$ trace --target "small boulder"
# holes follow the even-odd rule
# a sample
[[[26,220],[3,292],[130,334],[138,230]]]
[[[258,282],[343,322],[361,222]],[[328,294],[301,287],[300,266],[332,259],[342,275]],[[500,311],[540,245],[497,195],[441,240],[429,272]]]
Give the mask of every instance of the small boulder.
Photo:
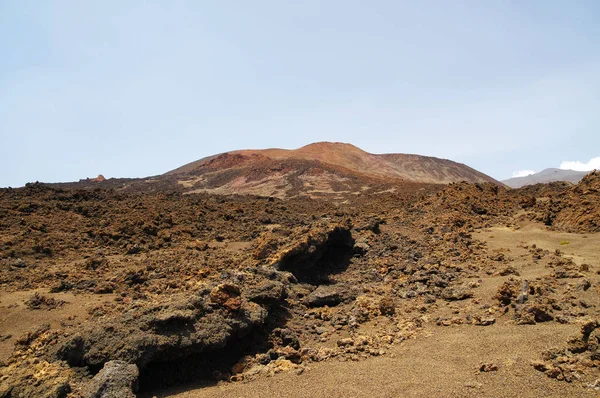
[[[265,281],[254,286],[250,287],[246,293],[246,297],[251,301],[260,304],[265,304],[270,305],[275,304],[286,298],[287,293],[283,284],[277,281]]]
[[[493,317],[490,317],[486,318],[480,317],[476,316],[478,317],[474,317],[473,324],[479,326],[486,326],[493,325],[496,321],[497,320]]]
[[[482,363],[479,368],[479,372],[493,372],[498,370],[499,368],[500,367],[496,364],[492,363]]]
[[[313,307],[334,306],[338,304],[342,301],[342,297],[338,288],[331,286],[320,286],[316,289],[305,298],[305,302],[308,306]]]
[[[586,291],[592,286],[590,281],[587,279],[583,279],[577,284],[576,288],[579,290]]]
[[[393,299],[390,297],[383,297],[379,302],[379,309],[382,315],[386,315],[391,316],[395,314],[396,310],[395,304]]]
[[[473,297],[473,293],[465,287],[455,287],[457,288],[448,287],[442,291],[441,296],[444,300],[451,301],[462,300]]]
[[[534,361],[532,361],[531,364],[534,368],[535,369],[541,372],[546,372],[549,368],[548,364],[542,361],[536,360]]]
[[[88,398],[136,398],[135,392],[138,390],[138,383],[139,371],[136,365],[121,361],[116,360],[107,362],[102,369],[83,389],[83,397]]]
[[[297,350],[300,348],[300,342],[296,333],[292,330],[288,328],[275,328],[272,333],[272,342],[274,345],[284,347],[289,346]]]
[[[231,284],[224,283],[219,285],[212,290],[210,294],[210,298],[212,302],[220,305],[227,309],[233,311],[238,311],[241,307],[241,300],[240,296],[241,292],[239,287],[235,285]]]
[[[359,240],[354,244],[353,249],[354,254],[359,257],[364,255],[370,250],[370,246],[366,242],[365,240]]]
[[[18,258],[18,259],[11,263],[11,267],[12,266],[16,268],[24,268],[28,265],[22,259]]]
[[[529,324],[545,322],[553,320],[554,318],[552,314],[552,306],[545,304],[540,304],[536,303],[525,306],[520,314],[518,324]],[[529,322],[532,320],[533,318],[533,322]]]

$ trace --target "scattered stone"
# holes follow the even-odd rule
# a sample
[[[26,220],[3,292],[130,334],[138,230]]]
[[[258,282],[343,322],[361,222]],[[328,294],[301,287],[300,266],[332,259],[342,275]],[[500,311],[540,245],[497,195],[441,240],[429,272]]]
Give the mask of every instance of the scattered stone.
[[[501,276],[505,276],[512,275],[519,276],[520,274],[516,268],[512,266],[508,266],[497,273]]]
[[[493,372],[498,370],[499,368],[500,367],[496,364],[492,363],[482,363],[479,368],[479,372]]]
[[[560,368],[556,367],[552,367],[545,371],[545,373],[548,377],[553,378],[558,378],[562,376],[562,372]]]
[[[356,242],[353,247],[353,251],[355,255],[359,256],[363,256],[369,251],[370,247],[366,241],[362,240]]]
[[[344,338],[337,341],[337,345],[340,347],[345,347],[350,346],[354,344],[354,340],[351,338]]]
[[[305,302],[308,306],[312,307],[333,306],[338,305],[342,301],[341,290],[339,287],[331,286],[320,286],[305,298]]]
[[[379,309],[382,315],[385,315],[390,316],[394,315],[396,311],[396,307],[393,298],[389,297],[385,297],[380,300],[379,305]]]
[[[288,328],[275,328],[272,333],[272,343],[276,345],[286,347],[284,346],[289,346],[297,350],[300,349],[300,342],[296,333],[292,330]]]
[[[578,283],[576,287],[578,290],[587,291],[591,286],[591,282],[587,279],[583,279]]]
[[[544,322],[550,321],[554,319],[552,312],[552,307],[548,305],[538,304],[532,304],[523,308],[520,315],[518,319],[518,324],[528,324]]]
[[[542,372],[546,372],[549,368],[547,364],[545,362],[535,360],[537,361],[532,361],[531,364],[534,368],[535,369]]]
[[[25,261],[19,258],[17,259],[11,263],[11,266],[17,268],[25,268],[27,265]]]
[[[593,331],[600,327],[600,323],[598,321],[594,320],[589,320],[583,324],[581,328],[582,338],[583,340],[587,342],[590,336]]]
[[[467,299],[473,297],[473,293],[465,287],[460,287],[454,288],[448,287],[442,291],[441,296],[444,300],[451,301],[462,300]]]
[[[367,222],[353,229],[358,232],[363,231],[370,231],[376,234],[380,234],[380,225],[384,224],[387,222],[386,221],[380,218],[376,217],[374,217]]]
[[[211,301],[220,305],[232,311],[238,311],[241,307],[241,300],[240,296],[241,292],[239,287],[235,285],[229,284],[220,284],[211,291],[210,296]]]
[[[495,324],[496,320],[494,317],[483,318],[477,316],[473,318],[473,324],[479,326],[487,326]]]
[[[331,330],[325,327],[316,327],[315,330],[316,333],[321,335],[329,332]]]
[[[25,301],[25,305],[32,310],[36,310],[43,309],[50,310],[58,308],[62,306],[66,303],[64,300],[59,300],[49,297],[43,295],[37,292],[27,300]]]
[[[127,363],[123,361],[116,360],[107,362],[97,375],[93,377],[83,389],[83,398],[135,398],[138,387],[138,383],[139,371],[136,365]]]
[[[265,304],[270,305],[277,303],[284,299],[287,295],[286,289],[282,283],[277,281],[264,281],[255,286],[250,287],[246,293],[246,297],[251,301],[261,304]]]
[[[469,388],[478,389],[482,388],[483,386],[483,384],[479,382],[475,381],[472,381],[465,383],[465,387]]]

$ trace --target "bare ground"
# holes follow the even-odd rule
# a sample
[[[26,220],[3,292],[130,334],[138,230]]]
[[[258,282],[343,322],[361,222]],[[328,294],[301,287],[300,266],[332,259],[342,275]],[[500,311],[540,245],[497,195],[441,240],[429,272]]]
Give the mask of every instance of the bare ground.
[[[283,200],[242,196],[183,195],[171,192],[135,194],[106,191],[64,191],[35,184],[19,190],[0,191],[0,397],[83,397],[111,369],[121,369],[120,387],[130,396],[139,390],[143,396],[442,396],[592,396],[600,378],[600,264],[596,213],[570,211],[572,202],[596,203],[600,177],[594,174],[576,188],[551,193],[547,202],[538,200],[536,192],[511,192],[492,185],[456,184],[418,192],[411,184],[399,193],[351,195],[342,204],[298,198]],[[580,233],[555,232],[551,228]]]
[[[260,397],[267,396],[290,397],[428,397],[433,396],[456,397],[561,397],[570,396],[577,397],[598,396],[598,392],[582,383],[566,383],[551,379],[531,366],[532,362],[540,359],[541,353],[558,345],[579,332],[580,324],[541,323],[533,325],[517,325],[509,316],[500,316],[496,324],[485,327],[466,325],[439,327],[430,323],[414,338],[392,348],[382,356],[357,362],[347,361],[331,361],[312,364],[305,372],[287,372],[249,382],[223,383],[198,389],[191,385],[161,392],[158,397],[196,398],[207,397]],[[552,232],[542,225],[527,222],[516,228],[497,226],[475,233],[474,237],[486,242],[490,249],[499,251],[514,258],[511,263],[524,277],[533,278],[550,274],[552,270],[541,264],[533,264],[525,246],[535,245],[546,250],[563,250],[578,263],[587,263],[600,270],[600,255],[597,242],[600,234],[576,234]],[[481,285],[476,291],[475,300],[488,301],[508,277],[491,275],[481,277]],[[479,368],[484,362],[498,365],[498,371],[480,373]],[[599,304],[595,292],[590,294],[595,306]],[[448,308],[440,308],[438,312],[448,312]]]

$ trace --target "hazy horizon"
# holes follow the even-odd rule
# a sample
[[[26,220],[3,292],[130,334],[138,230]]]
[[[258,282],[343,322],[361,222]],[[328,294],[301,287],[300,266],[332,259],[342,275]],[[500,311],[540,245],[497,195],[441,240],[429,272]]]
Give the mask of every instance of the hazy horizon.
[[[289,4],[273,1],[207,3],[203,2],[113,1],[91,3],[12,1],[0,2],[0,127],[3,149],[0,165],[0,187],[20,186],[33,181],[74,181],[88,177],[143,177],[160,174],[200,158],[237,149],[275,147],[293,149],[318,141],[349,142],[370,153],[412,153],[462,162],[499,180],[552,167],[580,170],[600,167],[600,3],[593,1],[536,1],[522,2],[437,1],[409,2],[310,1]]]

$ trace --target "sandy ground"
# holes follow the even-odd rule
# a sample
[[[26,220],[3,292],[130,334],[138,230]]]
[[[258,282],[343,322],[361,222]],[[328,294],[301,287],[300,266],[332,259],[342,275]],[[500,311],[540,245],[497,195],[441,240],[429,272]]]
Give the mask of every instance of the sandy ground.
[[[246,382],[224,383],[208,386],[188,385],[141,396],[148,397],[197,398],[208,397],[432,397],[599,397],[599,393],[581,383],[567,383],[551,379],[531,366],[531,361],[539,360],[543,351],[564,344],[570,336],[577,335],[580,326],[576,323],[563,325],[553,322],[531,325],[515,325],[508,316],[504,317],[497,314],[497,323],[490,326],[457,325],[441,327],[430,321],[414,338],[396,345],[380,357],[374,357],[356,362],[344,362],[337,360],[309,364],[304,372],[291,371]],[[14,292],[0,292],[0,336],[12,336],[0,341],[0,360],[6,359],[11,353],[15,340],[26,332],[45,324],[56,328],[66,324],[76,325],[88,317],[88,310],[104,301],[114,300],[114,295],[92,295],[63,293],[49,294],[46,289]],[[589,263],[593,271],[594,285],[600,281],[595,271],[600,269],[600,234],[574,234],[550,232],[541,224],[525,223],[516,229],[499,226],[477,232],[473,237],[486,242],[490,251],[500,251],[511,259],[510,264],[520,271],[521,277],[531,279],[551,273],[552,269],[531,261],[531,254],[526,247],[534,244],[543,249],[552,251],[559,250],[579,264]],[[480,286],[475,291],[475,300],[489,302],[499,287],[508,277],[482,274]],[[24,303],[36,292],[65,302],[64,306],[51,310],[30,310]],[[466,301],[457,303],[441,303],[430,317],[451,315],[456,306],[467,307],[472,304]],[[492,363],[500,366],[497,372],[478,372],[482,363]],[[599,295],[590,289],[588,300],[600,307]],[[230,244],[227,248],[231,250],[246,250],[245,244]]]
[[[515,230],[507,227],[494,227],[474,235],[475,238],[486,241],[490,248],[507,249],[511,251],[518,250],[521,244],[525,244],[530,245],[534,244],[545,250],[554,251],[558,249],[567,257],[572,258],[575,263],[580,264],[585,263],[594,264],[600,267],[600,234],[580,234],[549,231],[542,224],[529,222],[523,223],[520,229]]]
[[[555,340],[563,340],[577,330],[571,325],[552,325],[548,324],[523,327],[499,325],[488,327],[461,326],[428,330],[420,337],[397,346],[387,356],[369,359],[359,362],[342,362],[334,361],[312,364],[309,370],[300,375],[290,372],[246,383],[226,383],[215,386],[187,391],[166,391],[158,397],[196,398],[205,397],[262,397],[266,396],[289,397],[485,397],[531,397],[598,396],[594,391],[579,384],[566,384],[550,379],[530,366],[529,361],[539,358],[539,353],[553,345]],[[481,373],[477,370],[482,362],[493,362],[500,366],[498,372]]]
[[[88,317],[88,309],[103,302],[114,300],[115,295],[74,295],[70,293],[57,293],[51,294],[47,292],[48,288],[24,291],[12,292],[0,292],[0,336],[4,336],[0,342],[0,361],[6,360],[12,352],[16,340],[27,332],[35,330],[43,325],[48,324],[53,328],[59,328],[63,325],[77,325]],[[31,310],[25,305],[25,301],[35,294],[36,292],[45,296],[64,301],[63,305],[52,310],[42,309]]]
[[[579,334],[579,324],[546,323],[533,325],[516,325],[509,319],[500,316],[496,324],[486,327],[467,325],[440,327],[431,322],[414,338],[395,346],[383,356],[356,362],[343,362],[335,360],[312,364],[301,375],[293,371],[248,382],[224,383],[206,387],[191,385],[163,391],[157,397],[197,398],[208,397],[433,397],[598,397],[599,393],[581,383],[559,382],[534,369],[530,364],[532,360],[539,360],[543,351],[563,344],[571,336]],[[478,232],[474,237],[487,242],[489,249],[502,251],[512,259],[511,265],[517,268],[524,278],[533,278],[549,274],[552,270],[531,261],[531,254],[522,246],[535,244],[541,248],[553,251],[558,249],[579,264],[588,263],[595,269],[600,269],[599,234],[584,235],[550,232],[542,225],[530,223],[516,229],[497,227]],[[475,298],[489,301],[498,288],[508,277],[482,275],[481,286],[477,289]],[[499,371],[482,373],[478,369],[482,363],[493,363],[499,366]],[[443,307],[439,313],[448,312]]]

